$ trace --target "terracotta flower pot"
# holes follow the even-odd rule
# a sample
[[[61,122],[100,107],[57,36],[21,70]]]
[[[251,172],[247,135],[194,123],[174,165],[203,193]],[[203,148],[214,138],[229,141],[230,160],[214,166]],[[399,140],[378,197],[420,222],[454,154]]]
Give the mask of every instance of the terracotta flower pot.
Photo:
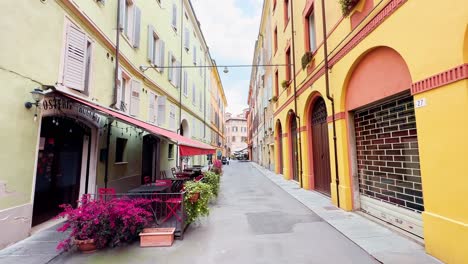
[[[190,202],[193,203],[197,202],[199,198],[200,194],[201,193],[197,192],[193,194],[192,195],[189,199]]]
[[[94,240],[95,239],[91,239],[83,240],[75,239],[75,243],[80,251],[87,254],[95,252],[97,248],[95,243]]]

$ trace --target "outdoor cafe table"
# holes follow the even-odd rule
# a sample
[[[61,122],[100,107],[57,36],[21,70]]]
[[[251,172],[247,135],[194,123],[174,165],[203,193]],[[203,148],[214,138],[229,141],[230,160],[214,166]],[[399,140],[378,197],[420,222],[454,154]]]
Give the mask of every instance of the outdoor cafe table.
[[[128,193],[148,193],[163,192],[171,188],[171,185],[157,185],[151,184],[153,185],[143,185],[133,189],[129,190]]]

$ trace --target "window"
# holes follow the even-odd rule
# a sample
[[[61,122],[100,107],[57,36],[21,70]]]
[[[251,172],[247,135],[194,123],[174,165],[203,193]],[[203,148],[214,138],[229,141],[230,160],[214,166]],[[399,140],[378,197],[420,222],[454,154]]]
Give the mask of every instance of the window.
[[[193,64],[196,65],[197,63],[197,54],[196,56],[197,52],[196,54],[197,49],[196,51],[196,47],[194,44],[193,49]]]
[[[289,21],[291,15],[290,4],[289,0],[284,0],[284,26],[286,27]]]
[[[184,70],[184,73],[183,78],[184,76],[183,83],[183,93],[185,97],[188,97],[188,75],[186,70]]]
[[[190,47],[190,36],[189,29],[186,27],[184,30],[184,47],[186,51],[188,51]]]
[[[124,35],[128,38],[134,48],[138,48],[140,40],[140,33],[141,13],[140,9],[134,5],[134,0],[119,0],[120,10],[120,26],[123,30]]]
[[[163,125],[165,124],[166,120],[166,96],[159,96],[157,102],[157,117],[158,125],[162,126]]]
[[[192,86],[192,101],[193,105],[196,105],[196,90],[195,83],[193,83]]]
[[[273,13],[276,8],[276,6],[277,0],[273,0],[273,5],[272,9]]]
[[[116,138],[116,144],[115,161],[116,163],[123,162],[124,162],[124,155],[127,142],[127,139],[123,138]]]
[[[174,2],[172,8],[172,26],[175,31],[177,31],[177,6]]]
[[[168,147],[168,159],[174,159],[174,144],[169,144]]]
[[[286,57],[285,55],[286,61],[286,80],[289,81],[290,81],[292,77],[291,70],[292,72],[291,61],[291,51],[290,46],[286,51]]]
[[[181,71],[180,64],[176,59],[170,51],[169,54],[169,64],[168,75],[168,79],[175,87],[179,87],[179,80]]]
[[[130,115],[134,116],[138,116],[139,115],[140,105],[140,90],[141,86],[140,82],[136,81],[137,80],[132,80],[131,84],[130,103]]]
[[[306,38],[308,41],[308,45],[309,46],[305,47],[309,49],[309,51],[314,52],[316,49],[316,29],[315,21],[314,10],[312,9],[310,13],[307,17],[306,20],[307,20],[308,30],[306,33]]]
[[[275,96],[279,97],[279,79],[278,70],[276,70],[275,73]]]
[[[202,111],[203,109],[203,96],[201,90],[199,93],[199,110]]]
[[[176,115],[176,108],[175,106],[171,104],[170,106],[169,119],[169,125],[170,129],[175,130],[176,128],[176,121],[175,123]]]
[[[164,42],[159,36],[152,25],[148,25],[148,54],[147,58],[149,62],[153,65],[160,66],[164,66],[164,62],[165,58],[164,59],[165,51],[165,44]],[[156,68],[158,71],[163,72],[165,68]]]
[[[151,123],[156,123],[156,103],[158,99],[158,97],[155,93],[151,92],[150,91],[149,98],[149,120],[147,120]]]
[[[84,32],[78,27],[72,23],[68,22],[65,41],[64,64],[62,80],[64,86],[88,94],[89,92],[92,55],[92,42]]]
[[[129,106],[129,99],[131,94],[132,84],[130,75],[125,72],[121,69],[119,69],[118,81],[117,94],[117,107],[122,111],[127,113],[129,109],[128,104]]]
[[[274,32],[274,41],[273,39],[274,43],[274,47],[275,55],[278,47],[278,43],[277,39],[278,37],[277,27],[275,27]]]
[[[236,142],[236,137],[234,136],[232,136],[232,142]]]

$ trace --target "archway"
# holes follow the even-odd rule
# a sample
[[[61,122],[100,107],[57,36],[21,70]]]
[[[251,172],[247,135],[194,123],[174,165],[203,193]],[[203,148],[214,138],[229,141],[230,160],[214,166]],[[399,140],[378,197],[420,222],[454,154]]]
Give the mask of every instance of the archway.
[[[282,139],[283,135],[281,122],[278,120],[276,123],[276,137],[277,152],[276,150],[277,156],[277,173],[282,174],[283,174],[283,155],[282,157],[283,151],[283,146]]]
[[[355,194],[354,198],[358,203],[361,210],[384,221],[393,220],[389,223],[418,236],[423,237],[422,220],[421,213],[424,209],[423,193],[421,184],[422,179],[419,161],[419,151],[414,100],[410,92],[412,81],[408,66],[402,56],[392,48],[386,47],[378,47],[370,50],[360,57],[350,73],[348,86],[346,90],[346,98],[347,124],[350,129],[350,158],[351,168],[350,175],[354,175]],[[411,197],[402,195],[403,190],[406,194],[411,193]]]
[[[298,155],[297,142],[298,132],[297,119],[295,114],[291,109],[288,113],[289,123],[288,121],[289,127],[289,139],[290,161],[290,168],[291,176],[292,180],[297,181],[299,181],[298,172]]]
[[[312,148],[311,152],[312,154],[308,161],[313,163],[313,171],[314,189],[327,195],[330,196],[330,185],[331,181],[330,162],[329,139],[328,134],[327,113],[325,101],[322,97],[317,97],[311,105],[311,109],[309,117],[309,137]]]

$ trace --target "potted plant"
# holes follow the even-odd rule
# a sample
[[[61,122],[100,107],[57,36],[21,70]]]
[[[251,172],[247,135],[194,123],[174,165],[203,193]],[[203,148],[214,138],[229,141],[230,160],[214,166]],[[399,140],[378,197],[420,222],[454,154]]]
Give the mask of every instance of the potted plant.
[[[302,57],[301,61],[302,65],[302,66],[303,71],[312,60],[313,56],[313,53],[309,51],[307,51]]]
[[[215,160],[213,163],[213,168],[212,166],[211,171],[219,175],[222,175],[222,162],[219,160]]]
[[[278,98],[276,95],[272,97],[271,100],[273,102],[277,102]]]
[[[211,186],[201,181],[189,181],[185,183],[184,209],[187,215],[186,221],[187,225],[193,222],[200,216],[205,216],[209,215],[209,209],[208,204],[210,200],[213,195]],[[191,198],[195,193],[199,193],[199,197],[196,202],[192,202]]]
[[[343,16],[345,16],[345,17],[349,15],[354,7],[358,4],[359,0],[339,0],[339,4],[340,3]]]
[[[283,89],[286,89],[288,87],[289,83],[289,81],[285,80],[283,80],[281,84],[281,87],[282,85]]]
[[[56,231],[63,232],[71,230],[69,236],[58,244],[57,250],[68,250],[75,244],[79,250],[88,253],[93,252],[97,249],[109,246],[116,246],[126,242],[130,242],[138,238],[138,233],[152,220],[153,215],[147,208],[152,202],[148,199],[130,199],[126,198],[106,200],[92,200],[89,195],[84,195],[80,200],[77,208],[73,208],[70,204],[60,206],[64,211],[57,216],[66,218],[65,223]]]
[[[216,197],[218,196],[220,183],[220,175],[213,172],[207,171],[209,172],[205,172],[202,181],[203,182],[209,185],[210,185],[212,193]]]

